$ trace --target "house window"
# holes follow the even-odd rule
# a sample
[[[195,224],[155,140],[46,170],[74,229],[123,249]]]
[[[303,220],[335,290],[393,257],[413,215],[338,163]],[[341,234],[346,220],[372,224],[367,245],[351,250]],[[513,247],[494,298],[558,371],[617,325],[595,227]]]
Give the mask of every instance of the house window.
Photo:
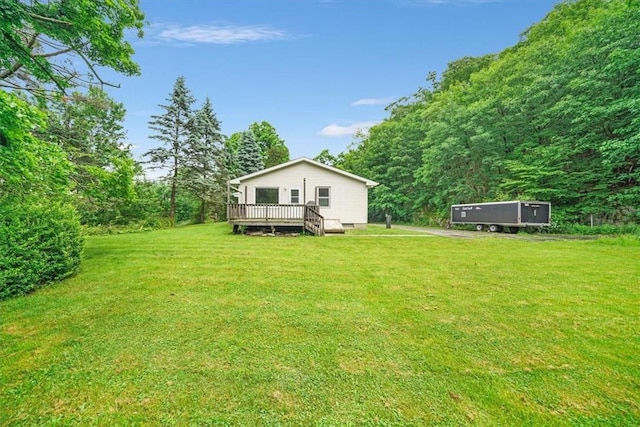
[[[300,204],[300,189],[295,188],[291,188],[293,189],[290,189],[290,204]]]
[[[318,206],[323,207],[330,207],[330,187],[316,187],[316,202]]]
[[[279,204],[279,188],[255,188],[255,203],[260,204]]]

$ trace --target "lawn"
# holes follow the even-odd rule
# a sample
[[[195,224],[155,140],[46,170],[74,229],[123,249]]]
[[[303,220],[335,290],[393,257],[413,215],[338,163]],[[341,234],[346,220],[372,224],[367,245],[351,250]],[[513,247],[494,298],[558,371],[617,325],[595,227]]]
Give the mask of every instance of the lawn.
[[[125,425],[640,425],[640,244],[635,240],[541,241],[478,234],[478,238],[460,239],[432,236],[403,236],[385,228],[333,237],[253,237],[232,235],[226,223],[135,234],[89,237],[80,274],[27,297],[0,302],[0,425],[66,424]]]

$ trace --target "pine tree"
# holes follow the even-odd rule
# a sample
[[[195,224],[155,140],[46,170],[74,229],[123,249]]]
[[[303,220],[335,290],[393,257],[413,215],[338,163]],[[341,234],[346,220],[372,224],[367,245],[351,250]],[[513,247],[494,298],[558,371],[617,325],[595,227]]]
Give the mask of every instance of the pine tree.
[[[246,175],[264,169],[264,163],[260,147],[257,142],[252,131],[249,130],[242,133],[242,137],[239,143],[237,154],[237,167],[239,176]]]
[[[162,115],[153,115],[149,125],[151,130],[156,132],[150,138],[158,140],[164,145],[149,151],[145,154],[154,168],[161,168],[167,170],[166,179],[169,183],[171,188],[169,217],[171,224],[175,225],[176,201],[176,196],[178,189],[179,177],[185,155],[184,150],[188,143],[190,118],[192,114],[191,106],[195,100],[186,86],[184,76],[179,76],[176,81],[171,94],[167,100],[169,105],[159,105],[167,111]]]
[[[217,118],[208,97],[201,108],[194,113],[190,128],[191,132],[185,152],[184,166],[181,181],[184,185],[200,202],[200,207],[198,219],[200,223],[205,222],[207,213],[212,205],[219,207],[224,203],[224,182],[226,178],[225,157],[225,152],[223,144],[223,136],[220,131],[220,123]]]
[[[224,163],[226,172],[229,177],[235,177],[242,176],[238,172],[237,152],[233,151],[227,146],[225,144],[224,151]]]
[[[229,176],[234,178],[241,176],[238,170],[238,149],[239,143],[242,138],[242,132],[235,132],[228,137],[224,139],[225,161],[225,166]]]

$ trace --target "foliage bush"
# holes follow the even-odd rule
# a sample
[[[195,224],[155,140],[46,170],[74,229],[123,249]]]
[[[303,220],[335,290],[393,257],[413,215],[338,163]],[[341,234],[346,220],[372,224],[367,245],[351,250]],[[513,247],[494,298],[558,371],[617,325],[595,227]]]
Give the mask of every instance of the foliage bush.
[[[552,219],[551,226],[543,229],[544,233],[559,234],[586,235],[636,235],[640,236],[640,224],[628,223],[606,223],[596,224],[592,226],[589,224],[578,222],[574,215],[568,214],[562,210],[557,210],[552,212]]]
[[[61,280],[75,273],[79,268],[84,241],[78,217],[73,207],[68,204],[54,204],[50,205],[38,204],[0,202],[0,300],[16,296],[24,295],[44,285]]]
[[[155,216],[135,222],[131,222],[125,225],[82,225],[83,234],[87,236],[104,235],[109,235],[133,233],[143,232],[156,230],[170,228],[171,224],[168,218]]]
[[[630,224],[621,225],[609,224],[605,224],[593,226],[581,224],[571,224],[567,229],[567,233],[571,234],[592,235],[640,235],[640,225]]]

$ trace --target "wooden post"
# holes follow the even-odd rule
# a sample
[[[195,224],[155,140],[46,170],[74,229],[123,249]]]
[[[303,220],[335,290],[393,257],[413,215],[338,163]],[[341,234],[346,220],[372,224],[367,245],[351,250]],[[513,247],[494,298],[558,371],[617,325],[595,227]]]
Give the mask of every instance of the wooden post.
[[[230,218],[230,190],[231,192],[230,185],[230,181],[227,181],[227,204],[226,208],[227,216],[227,220],[231,219]],[[235,234],[235,229],[234,232]]]

